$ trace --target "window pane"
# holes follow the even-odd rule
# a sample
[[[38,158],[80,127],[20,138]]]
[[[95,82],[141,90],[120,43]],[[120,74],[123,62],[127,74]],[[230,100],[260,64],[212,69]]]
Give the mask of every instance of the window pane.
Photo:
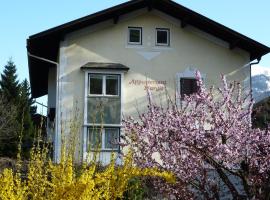
[[[118,97],[89,97],[88,100],[88,108],[87,119],[88,123],[101,124],[120,124],[121,110],[121,105],[120,98]]]
[[[111,76],[106,76],[106,95],[118,95],[119,93],[118,94],[119,86],[119,76],[117,75],[109,75]]]
[[[195,79],[186,78],[182,78],[180,79],[181,89],[181,96],[183,99],[184,95],[190,95],[197,92],[198,91],[197,80]]]
[[[136,43],[141,43],[141,30],[139,29],[129,29],[129,42]]]
[[[90,94],[100,94],[98,95],[102,94],[102,81],[103,83],[102,78],[104,76],[100,75],[97,75],[91,74],[90,77]]]
[[[118,149],[118,144],[115,143],[119,142],[119,129],[117,128],[106,128],[105,131],[105,148],[108,149]]]
[[[168,44],[168,31],[166,30],[157,30],[157,43],[160,44]]]
[[[92,149],[96,149],[101,148],[101,143],[102,133],[102,129],[98,128],[89,128],[88,131],[88,148]]]

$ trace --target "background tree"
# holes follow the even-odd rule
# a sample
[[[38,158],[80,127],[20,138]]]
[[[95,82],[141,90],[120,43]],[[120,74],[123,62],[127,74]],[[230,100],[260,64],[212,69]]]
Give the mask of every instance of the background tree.
[[[7,101],[15,103],[15,104],[19,102],[20,86],[18,79],[17,81],[16,67],[13,61],[10,59],[5,66],[4,69],[3,73],[1,75],[0,88],[0,92],[7,100]]]
[[[4,156],[11,157],[15,157],[16,155],[19,128],[19,124],[16,118],[17,116],[17,109],[15,105],[7,101],[4,96],[0,95],[0,157]]]
[[[29,111],[32,117],[35,113],[36,115],[37,108],[38,107],[34,105],[35,103],[34,99],[31,96],[31,91],[29,83],[27,80],[28,79],[24,79],[22,83],[21,84],[21,97],[22,95],[21,99],[26,102],[25,103],[24,105],[27,107],[29,107]]]
[[[27,80],[25,79],[21,84],[17,79],[17,71],[14,62],[10,59],[7,63],[1,76],[0,85],[0,93],[6,100],[10,106],[14,105],[15,112],[13,112],[14,118],[16,119],[16,123],[21,130],[13,133],[13,137],[8,139],[13,145],[10,146],[10,151],[6,148],[2,148],[2,153],[0,154],[7,156],[16,157],[17,153],[17,147],[19,140],[19,134],[23,133],[22,134],[22,149],[23,157],[29,155],[30,148],[33,141],[34,134],[34,130],[33,126],[32,117],[36,112],[36,108],[37,107],[33,106],[34,102],[30,95],[30,88]],[[13,152],[13,154],[8,153],[9,151]],[[14,127],[10,127],[12,131]],[[7,152],[4,151],[7,150]]]
[[[181,107],[174,103],[169,98],[167,107],[158,105],[153,101],[150,94],[148,94],[149,99],[148,110],[139,115],[139,121],[129,118],[124,121],[125,127],[125,144],[129,145],[134,152],[134,158],[138,166],[143,167],[157,167],[163,170],[168,170],[173,172],[177,178],[177,183],[173,185],[166,184],[159,180],[154,180],[153,185],[162,194],[174,195],[178,199],[219,199],[223,197],[234,199],[270,199],[270,181],[269,177],[270,173],[270,133],[266,130],[252,129],[251,122],[251,115],[253,103],[249,96],[242,95],[240,85],[235,82],[228,84],[223,76],[222,86],[215,91],[212,87],[207,91],[198,75],[199,92],[190,96],[185,96],[183,101]]]
[[[21,116],[22,121],[21,121],[23,129],[22,145],[22,149],[24,154],[24,156],[29,157],[30,150],[32,146],[34,135],[34,129],[33,124],[32,117],[36,112],[36,106],[33,106],[34,102],[30,95],[30,87],[28,81],[25,79],[20,85],[20,100],[19,105],[20,109],[18,111],[18,115]]]
[[[17,81],[16,67],[13,61],[10,59],[5,66],[2,75],[1,73],[0,88],[0,92],[2,100],[2,105],[3,109],[2,112],[2,116],[3,124],[5,120],[17,125],[13,126],[6,126],[6,129],[3,131],[1,131],[2,145],[0,154],[3,156],[16,157],[19,138],[19,134],[20,120],[21,119],[18,114],[19,103],[20,95],[20,85],[18,79]],[[8,113],[10,110],[13,119]]]
[[[264,129],[268,128],[270,120],[270,97],[268,97],[263,100],[255,104],[254,107],[252,115],[252,119],[253,125],[255,128],[262,128]]]

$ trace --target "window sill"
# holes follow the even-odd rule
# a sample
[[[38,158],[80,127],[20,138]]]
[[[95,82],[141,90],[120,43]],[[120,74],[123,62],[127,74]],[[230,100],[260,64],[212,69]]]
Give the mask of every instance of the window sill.
[[[169,46],[164,46],[166,45],[162,46],[164,45],[159,45],[154,47],[153,48],[153,49],[158,50],[173,50],[173,48]]]
[[[129,44],[125,46],[127,47],[125,48],[134,49],[144,49],[145,47],[141,45],[137,44],[138,45],[134,44]]]
[[[120,152],[120,149],[104,149],[98,150],[92,149],[88,151],[88,153],[91,152],[89,153],[94,152]]]
[[[96,127],[111,128],[109,127],[115,128],[113,127],[117,128],[121,128],[124,126],[121,124],[101,124],[95,123],[97,124],[93,123],[87,123],[83,124],[83,127]]]
[[[88,94],[87,97],[102,97],[107,98],[105,97],[112,98],[120,98],[120,96],[118,95],[98,95],[92,94]]]

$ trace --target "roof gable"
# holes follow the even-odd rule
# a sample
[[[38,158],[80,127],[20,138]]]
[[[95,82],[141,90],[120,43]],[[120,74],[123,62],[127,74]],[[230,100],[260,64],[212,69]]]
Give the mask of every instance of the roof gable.
[[[65,35],[72,32],[108,20],[112,20],[113,23],[117,23],[120,16],[135,11],[139,9],[146,8],[150,11],[154,9],[158,10],[179,20],[180,27],[184,28],[188,25],[191,25],[205,32],[229,43],[231,49],[237,47],[245,50],[250,53],[251,60],[257,59],[270,52],[270,48],[237,32],[230,29],[208,18],[193,11],[170,0],[133,0],[87,16],[64,24],[42,32],[31,36],[27,41],[27,48],[30,53],[54,61],[58,60],[57,59],[60,41],[64,38]],[[47,89],[48,71],[49,67],[54,67],[54,65],[30,56],[28,56],[30,79],[33,97],[38,97],[47,94]],[[42,71],[43,77],[38,76]]]

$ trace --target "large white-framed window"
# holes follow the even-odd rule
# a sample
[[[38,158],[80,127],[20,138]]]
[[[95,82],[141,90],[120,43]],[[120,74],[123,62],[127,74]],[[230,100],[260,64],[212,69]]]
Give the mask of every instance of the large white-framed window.
[[[170,29],[166,28],[156,28],[156,35],[155,33],[156,37],[155,37],[156,39],[156,46],[170,46]]]
[[[119,151],[119,145],[115,144],[120,140],[121,127],[122,99],[122,85],[123,73],[112,72],[108,71],[93,71],[85,71],[85,97],[84,120],[84,151],[85,153],[96,150],[107,151]]]
[[[142,27],[128,27],[128,44],[131,45],[142,45]]]

